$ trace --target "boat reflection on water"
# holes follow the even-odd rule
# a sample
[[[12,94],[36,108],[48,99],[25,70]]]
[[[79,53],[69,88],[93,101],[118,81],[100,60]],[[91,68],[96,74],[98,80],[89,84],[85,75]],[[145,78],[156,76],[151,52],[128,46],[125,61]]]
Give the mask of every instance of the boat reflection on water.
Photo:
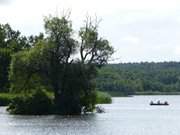
[[[166,101],[164,102],[157,101],[157,103],[156,103],[152,101],[151,100],[150,105],[166,105],[166,106],[170,104]]]

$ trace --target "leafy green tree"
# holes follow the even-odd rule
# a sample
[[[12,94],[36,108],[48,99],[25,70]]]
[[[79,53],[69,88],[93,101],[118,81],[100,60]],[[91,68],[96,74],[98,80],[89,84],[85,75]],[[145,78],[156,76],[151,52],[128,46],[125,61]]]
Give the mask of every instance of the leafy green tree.
[[[20,32],[19,31],[15,31],[11,28],[9,24],[5,24],[5,25],[0,24],[0,90],[3,91],[8,91],[9,85],[8,77],[9,65],[11,60],[11,56],[12,54],[22,50],[29,47],[29,45],[26,37],[20,36]]]
[[[3,24],[5,25],[0,24],[0,90],[3,91],[9,91],[9,82],[8,78],[9,74],[9,68],[12,56],[11,58],[11,56],[16,53],[20,51],[26,50],[32,48],[34,44],[36,44],[39,40],[43,40],[44,39],[44,35],[41,33],[37,36],[31,36],[27,38],[28,37],[22,36],[21,37],[21,33],[12,29],[9,24]]]
[[[15,55],[14,56],[12,61],[11,66],[10,78],[12,82],[11,86],[12,90],[25,91],[32,89],[36,86],[41,85],[48,88],[53,90],[55,99],[54,101],[56,108],[57,113],[66,114],[80,114],[83,107],[85,111],[92,111],[94,107],[95,103],[95,94],[96,96],[94,80],[96,75],[97,67],[101,67],[102,65],[106,64],[108,59],[113,52],[113,48],[109,44],[107,40],[98,37],[98,25],[87,19],[84,27],[82,27],[79,33],[80,41],[74,39],[72,24],[70,20],[65,15],[61,18],[55,17],[49,17],[45,18],[45,28],[47,36],[46,38],[38,42],[35,47],[27,51],[21,52]],[[75,57],[78,53],[80,56],[79,58]]]
[[[9,87],[8,78],[8,72],[9,68],[8,68],[10,63],[11,57],[11,51],[8,49],[1,48],[0,51],[0,90],[3,91],[7,91]]]

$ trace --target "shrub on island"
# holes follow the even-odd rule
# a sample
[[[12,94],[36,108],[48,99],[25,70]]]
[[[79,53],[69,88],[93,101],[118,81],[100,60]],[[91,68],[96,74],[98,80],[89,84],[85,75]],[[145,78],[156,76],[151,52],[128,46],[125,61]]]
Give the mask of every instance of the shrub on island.
[[[38,90],[36,91],[35,91],[31,94],[22,94],[13,98],[7,109],[11,114],[14,114],[35,115],[50,114],[52,112],[53,108],[53,104],[52,99],[48,96],[46,92],[42,90]]]
[[[13,98],[17,96],[17,94],[5,93],[0,93],[0,106],[6,106],[10,103]]]
[[[111,95],[106,92],[98,91],[97,90],[96,99],[96,104],[107,104],[112,102]]]

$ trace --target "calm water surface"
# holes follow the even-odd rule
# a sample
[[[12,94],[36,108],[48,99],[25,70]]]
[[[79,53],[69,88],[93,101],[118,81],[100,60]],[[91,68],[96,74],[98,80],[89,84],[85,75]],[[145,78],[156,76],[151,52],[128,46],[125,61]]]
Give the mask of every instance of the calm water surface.
[[[106,113],[100,114],[94,114],[82,116],[68,116],[66,117],[54,115],[44,116],[26,116],[10,115],[5,111],[5,107],[0,107],[0,135],[180,135],[180,96],[134,96],[136,97],[113,98],[113,103],[108,105],[101,105],[106,109]],[[152,100],[155,101],[159,100],[163,101],[167,100],[170,104],[170,106],[149,106],[149,102]]]

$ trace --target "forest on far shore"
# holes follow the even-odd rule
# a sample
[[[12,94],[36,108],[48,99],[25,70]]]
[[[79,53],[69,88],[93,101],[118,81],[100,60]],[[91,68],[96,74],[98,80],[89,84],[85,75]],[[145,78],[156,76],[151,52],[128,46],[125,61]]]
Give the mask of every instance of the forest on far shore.
[[[180,62],[161,62],[157,63],[151,62],[143,62],[141,63],[125,63],[113,64],[109,64],[101,69],[99,70],[99,74],[97,78],[96,79],[98,89],[112,93],[112,95],[120,95],[125,96],[123,95],[144,94],[178,94],[179,91],[180,93]]]

